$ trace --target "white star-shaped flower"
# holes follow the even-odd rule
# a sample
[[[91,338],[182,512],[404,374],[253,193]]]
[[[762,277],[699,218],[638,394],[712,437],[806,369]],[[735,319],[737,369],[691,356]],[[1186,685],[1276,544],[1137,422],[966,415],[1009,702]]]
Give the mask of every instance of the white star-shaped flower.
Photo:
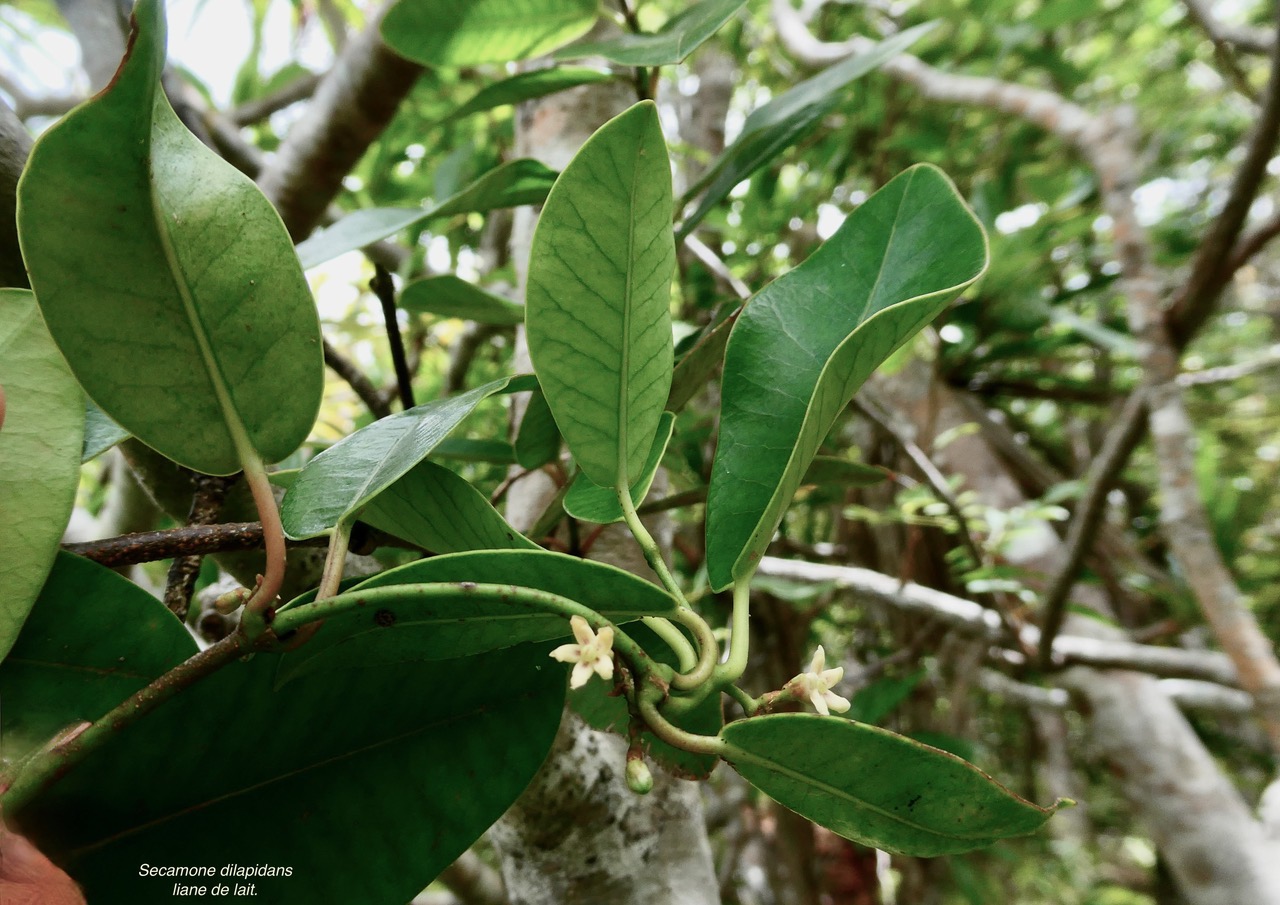
[[[585,685],[593,673],[608,682],[613,676],[612,645],[615,631],[610,627],[602,628],[597,635],[583,617],[575,615],[570,618],[571,628],[578,643],[562,645],[551,652],[550,656],[561,662],[575,663],[569,686],[575,689]]]
[[[807,698],[819,713],[827,716],[832,711],[842,713],[850,709],[850,702],[830,690],[843,678],[843,667],[825,669],[825,652],[823,646],[818,646],[813,656],[809,670],[793,678],[788,684],[788,688],[796,698]]]

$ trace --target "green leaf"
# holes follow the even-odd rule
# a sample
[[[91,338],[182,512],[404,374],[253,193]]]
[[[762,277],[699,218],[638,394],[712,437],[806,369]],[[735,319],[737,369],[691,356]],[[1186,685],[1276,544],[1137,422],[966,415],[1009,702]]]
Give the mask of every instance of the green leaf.
[[[569,690],[568,705],[593,728],[626,736],[631,722],[626,698],[614,694],[606,683],[590,681],[579,688]],[[688,752],[668,744],[645,730],[641,735],[641,741],[647,754],[664,769],[682,779],[699,780],[708,778],[719,762],[717,755]],[[679,729],[699,735],[716,736],[723,726],[721,695],[713,692],[689,712],[677,715],[665,714]],[[626,632],[655,660],[674,668],[678,667],[678,657],[660,637],[641,622],[627,625]]]
[[[463,4],[447,0],[401,0],[386,13],[381,27],[383,38],[390,47],[402,56],[428,66],[459,67],[488,63],[505,63],[542,55],[580,36],[590,29],[597,16],[597,0],[471,0]]]
[[[630,486],[643,469],[669,391],[674,353],[670,317],[670,284],[675,264],[672,216],[670,164],[655,105],[646,100],[609,121],[585,143],[557,181],[544,206],[532,243],[526,294],[527,341],[537,375],[557,423],[579,467],[594,482],[603,486]]]
[[[671,388],[666,405],[668,411],[680,411],[693,396],[704,388],[709,377],[723,361],[724,351],[731,331],[741,308],[718,323],[704,334],[694,347],[685,354],[675,366]]]
[[[90,399],[86,399],[84,436],[81,455],[81,462],[87,462],[109,450],[130,436],[128,432],[113,421]]]
[[[512,444],[504,440],[460,438],[448,437],[435,448],[433,455],[437,458],[448,458],[462,461],[506,465],[517,464]]]
[[[662,66],[681,62],[726,23],[745,4],[746,0],[703,0],[671,19],[657,33],[643,34],[627,34],[610,40],[578,43],[557,51],[554,56],[560,59],[600,56],[624,66]]]
[[[831,66],[772,100],[749,115],[735,141],[725,149],[697,183],[689,189],[681,200],[681,208],[709,185],[695,212],[682,221],[678,233],[680,238],[689,234],[708,212],[727,197],[734,187],[780,154],[791,149],[841,102],[843,90],[855,80],[877,68],[912,45],[932,29],[936,23],[925,23],[887,38],[866,54],[855,56]]]
[[[663,589],[616,567],[542,550],[493,550],[468,552],[428,558],[375,575],[340,596],[303,607],[286,609],[277,617],[281,634],[294,624],[314,618],[315,606],[332,613],[311,641],[283,656],[278,681],[281,685],[314,671],[351,666],[370,666],[418,660],[437,660],[480,653],[525,642],[569,638],[567,618],[510,602],[476,597],[469,585],[482,583],[538,589],[563,596],[590,608],[618,623],[648,615],[671,616],[677,604]],[[367,605],[360,604],[361,595],[376,589],[392,592]],[[437,596],[446,587],[454,593]]]
[[[895,854],[927,857],[971,851],[1001,839],[1036,832],[1054,812],[1023,800],[962,759],[881,729],[839,718],[805,714],[776,714],[739,721],[726,725],[720,735],[731,747],[723,757],[751,784],[790,809],[848,839]]]
[[[449,113],[439,124],[456,121],[479,112],[546,96],[586,84],[593,84],[611,80],[615,77],[612,73],[596,69],[568,67],[556,67],[520,73],[481,89],[461,106]]]
[[[426,210],[411,208],[373,208],[354,211],[296,246],[303,267],[311,268],[347,252],[361,248],[415,225],[464,213],[481,213],[496,209],[542,203],[554,182],[556,173],[535,160],[519,159],[498,166],[461,191],[434,207]]]
[[[512,326],[524,323],[524,306],[512,302],[498,295],[486,291],[453,275],[443,275],[417,280],[404,287],[399,300],[400,307],[407,311],[471,320],[478,323],[502,326]]]
[[[803,480],[803,484],[834,484],[849,488],[873,486],[882,483],[890,477],[888,469],[872,466],[833,456],[815,456],[807,468]]]
[[[465,480],[447,468],[426,461],[419,464],[373,499],[360,514],[360,521],[435,553],[448,553],[482,549],[538,548],[509,525],[482,494]]]
[[[726,351],[719,441],[708,492],[707,565],[710,584],[718,591],[754,569],[822,440],[837,416],[872,371],[932,319],[984,271],[988,259],[984,232],[943,172],[923,164],[901,174],[854,211],[835,234],[798,267],[765,288],[748,303],[735,324]]]
[[[564,509],[570,515],[580,520],[601,524],[609,524],[623,520],[624,516],[615,490],[594,484],[580,473],[575,478],[563,502]],[[664,412],[643,470],[632,485],[630,491],[632,501],[638,507],[646,498],[673,432],[675,417],[671,412]]]
[[[138,439],[181,464],[210,475],[240,471],[243,456],[254,449],[266,461],[284,460],[306,437],[318,412],[324,380],[319,323],[313,301],[280,217],[254,184],[189,133],[173,112],[159,84],[165,61],[166,25],[160,0],[140,0],[134,12],[135,31],[124,63],[109,87],[53,125],[36,143],[19,186],[18,219],[22,248],[34,289],[50,331],[78,379],[109,416]]]
[[[473,183],[434,207],[426,210],[407,208],[373,208],[354,211],[299,244],[296,251],[303,267],[309,269],[347,252],[361,248],[415,225],[464,213],[482,213],[495,209],[538,204],[545,199],[556,177],[555,173],[536,160],[519,159],[502,164],[487,172]]]
[[[317,455],[303,467],[280,507],[285,533],[294,540],[324,535],[418,465],[482,401],[495,393],[521,391],[535,384],[532,378],[505,377],[458,395],[429,402],[379,420],[350,435]]]
[[[541,647],[523,647],[461,660],[409,663],[378,669],[332,671],[273,692],[277,656],[262,653],[229,665],[112,737],[49,791],[17,815],[36,844],[66,867],[96,905],[169,901],[174,879],[139,876],[139,865],[268,865],[291,868],[291,875],[210,881],[255,884],[255,899],[277,905],[310,905],[317,902],[406,903],[482,834],[522,792],[544,759],[557,730],[564,698],[565,672]]]
[[[75,722],[96,720],[138,690],[197,652],[196,644],[181,622],[150,594],[106,567],[64,552],[60,554],[10,654],[0,666],[0,731],[7,757],[14,760]]]
[[[523,417],[520,423],[514,447],[517,462],[523,468],[531,470],[539,468],[559,457],[561,437],[544,394],[539,390],[531,394]]]
[[[30,291],[0,288],[0,510],[5,522],[5,538],[0,544],[0,659],[9,651],[49,572],[74,504],[78,482],[84,420],[84,396],[49,335]]]

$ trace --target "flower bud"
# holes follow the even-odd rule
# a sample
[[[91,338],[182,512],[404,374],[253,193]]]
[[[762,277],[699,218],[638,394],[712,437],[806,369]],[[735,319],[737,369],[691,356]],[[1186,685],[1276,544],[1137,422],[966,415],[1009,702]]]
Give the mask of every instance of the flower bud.
[[[628,759],[625,772],[627,785],[634,793],[643,795],[651,791],[654,783],[651,772],[642,757],[634,759]]]

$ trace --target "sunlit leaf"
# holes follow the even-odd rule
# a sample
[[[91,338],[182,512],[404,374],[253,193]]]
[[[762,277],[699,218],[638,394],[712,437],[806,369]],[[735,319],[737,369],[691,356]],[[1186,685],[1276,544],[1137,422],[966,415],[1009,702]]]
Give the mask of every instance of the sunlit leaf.
[[[401,0],[387,12],[381,26],[383,38],[392,49],[409,59],[429,66],[458,67],[489,63],[506,63],[544,54],[584,34],[596,20],[597,0],[473,0],[460,4],[451,0]]]
[[[839,230],[802,264],[752,297],[735,323],[725,355],[719,442],[709,487],[706,535],[709,582],[718,590],[753,570],[833,421],[876,367],[938,314],[986,269],[987,253],[984,233],[945,175],[931,166],[919,165],[898,176],[848,216]]]
[[[306,437],[318,412],[324,376],[316,309],[280,217],[252,181],[207,148],[179,122],[159,85],[165,61],[166,26],[160,0],[140,0],[135,10],[136,32],[123,66],[109,87],[59,121],[37,141],[19,187],[19,234],[31,281],[49,329],[77,377],[103,411],[138,439],[181,464],[210,475],[238,472],[245,452],[255,450],[268,462],[286,458]]]
[[[539,380],[558,425],[579,467],[595,484],[628,487],[641,472],[669,392],[673,357],[669,292],[675,261],[671,224],[671,168],[654,103],[637,104],[604,125],[585,144],[558,179],[544,206],[533,240],[528,277],[526,312],[529,349]]]
[[[577,43],[556,52],[555,57],[565,59],[599,56],[624,66],[662,66],[681,62],[726,23],[745,4],[746,0],[703,0],[668,21],[658,32],[649,34],[628,34],[608,40]]]
[[[49,335],[30,291],[0,288],[0,392],[3,396],[0,436],[0,510],[6,523],[0,550],[0,659],[10,649],[48,574],[76,498],[85,414],[83,394]]]

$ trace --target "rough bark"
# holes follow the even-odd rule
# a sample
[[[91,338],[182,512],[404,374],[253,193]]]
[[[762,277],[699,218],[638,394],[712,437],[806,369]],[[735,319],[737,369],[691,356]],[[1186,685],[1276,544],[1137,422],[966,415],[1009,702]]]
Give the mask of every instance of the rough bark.
[[[624,780],[625,743],[618,737],[594,731],[570,715],[563,724],[550,758],[528,789],[491,832],[512,905],[560,905],[609,902],[613,905],[711,905],[720,901],[697,785],[654,770],[655,789],[643,798],[629,791]],[[535,157],[554,169],[562,169],[592,132],[633,100],[624,88],[591,86],[555,95],[520,109],[517,137],[517,155]],[[535,472],[511,486],[506,514],[517,528],[527,529],[556,490],[546,472]],[[592,546],[592,557],[642,573],[648,572],[635,545],[615,527],[606,530]],[[513,231],[513,257],[523,286],[534,218],[526,211],[519,212]],[[527,356],[521,330],[517,347]]]

